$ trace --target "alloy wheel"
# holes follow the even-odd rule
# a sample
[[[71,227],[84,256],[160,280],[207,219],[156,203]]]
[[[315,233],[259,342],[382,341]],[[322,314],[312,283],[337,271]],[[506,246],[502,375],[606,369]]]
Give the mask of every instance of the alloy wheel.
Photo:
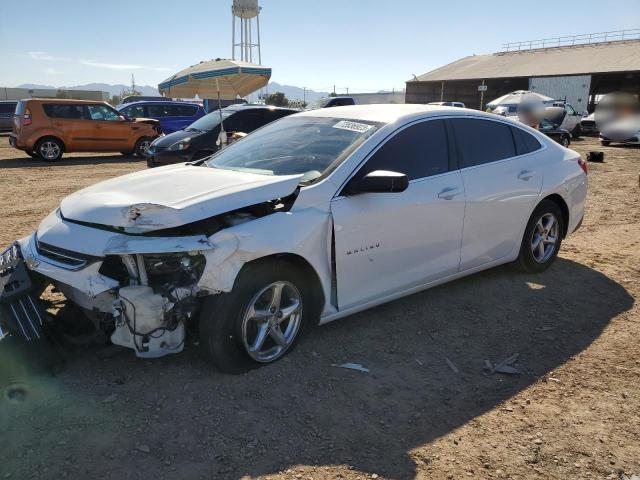
[[[42,143],[40,147],[40,154],[44,159],[49,160],[53,160],[59,157],[61,151],[59,145],[55,142],[51,141],[47,141]]]
[[[531,241],[531,249],[534,260],[539,263],[544,263],[552,257],[557,247],[559,236],[559,225],[555,216],[551,213],[546,213],[539,219],[534,228]]]
[[[259,291],[250,302],[244,314],[242,324],[242,338],[245,349],[251,358],[258,362],[267,363],[275,360],[284,354],[294,341],[301,325],[302,311],[302,299],[299,291],[291,282],[279,281],[271,284]]]

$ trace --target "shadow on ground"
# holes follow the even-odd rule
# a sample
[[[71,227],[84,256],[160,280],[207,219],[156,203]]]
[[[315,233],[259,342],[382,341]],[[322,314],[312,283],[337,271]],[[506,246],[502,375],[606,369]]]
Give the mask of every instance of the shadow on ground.
[[[99,165],[104,164],[119,164],[129,162],[146,162],[146,159],[139,158],[132,155],[114,154],[106,154],[102,156],[95,155],[82,157],[78,156],[68,157],[63,155],[62,159],[56,162],[48,162],[36,159],[25,154],[20,158],[13,158],[4,160],[0,160],[0,169],[23,168],[36,168],[66,166]]]
[[[354,470],[396,478],[414,478],[416,466],[410,455],[411,449],[428,443],[502,403],[589,346],[613,318],[632,307],[633,299],[622,286],[600,273],[581,264],[559,259],[547,273],[524,276],[505,266],[411,296],[317,329],[290,355],[278,363],[240,376],[224,376],[209,369],[193,346],[182,354],[153,361],[135,359],[129,351],[102,360],[92,351],[77,352],[60,375],[51,377],[23,372],[5,373],[0,383],[5,390],[9,376],[25,386],[25,399],[0,399],[0,434],[12,442],[3,442],[3,470],[19,478],[36,474],[57,478],[65,474],[75,478],[174,478],[178,471],[181,478],[236,478],[274,473],[296,465],[350,465]],[[515,352],[521,354],[516,366],[524,372],[521,376],[482,375],[483,360],[502,360]],[[361,363],[370,369],[369,375],[330,366],[347,361]],[[460,373],[453,372],[445,358],[454,364]]]

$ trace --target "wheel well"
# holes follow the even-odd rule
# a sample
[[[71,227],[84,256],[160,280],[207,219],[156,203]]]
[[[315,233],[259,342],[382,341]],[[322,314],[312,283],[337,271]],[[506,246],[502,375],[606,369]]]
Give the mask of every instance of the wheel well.
[[[554,202],[560,209],[562,213],[563,217],[563,239],[567,235],[569,219],[569,210],[567,204],[561,196],[557,194],[553,194],[548,196],[543,200],[549,200]]]
[[[41,137],[33,144],[35,151],[36,145],[43,140],[48,139],[54,139],[60,143],[62,147],[62,151],[64,152],[66,151],[66,147],[64,141],[58,137],[53,135],[45,135]]]
[[[319,316],[324,306],[325,300],[324,291],[319,277],[316,271],[310,263],[300,255],[289,253],[280,253],[259,258],[246,263],[242,268],[244,268],[249,265],[254,265],[260,263],[267,263],[274,260],[284,260],[290,263],[303,272],[305,277],[310,283],[310,289],[313,294],[316,309],[315,310]]]

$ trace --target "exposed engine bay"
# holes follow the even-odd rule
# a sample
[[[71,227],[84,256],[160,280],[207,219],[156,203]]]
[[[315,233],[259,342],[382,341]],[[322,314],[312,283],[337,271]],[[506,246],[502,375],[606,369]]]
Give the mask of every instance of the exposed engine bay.
[[[54,213],[66,223],[105,232],[118,232],[119,237],[130,237],[134,245],[136,240],[149,242],[174,238],[179,241],[175,246],[187,247],[186,251],[166,252],[136,253],[110,253],[102,257],[82,254],[42,242],[36,233],[25,242],[14,244],[0,263],[0,290],[8,293],[0,301],[4,319],[8,319],[7,327],[29,340],[41,336],[47,322],[45,309],[37,305],[39,296],[50,284],[65,296],[67,301],[79,309],[92,324],[96,333],[109,338],[113,344],[133,349],[137,357],[152,358],[183,351],[187,329],[194,326],[203,297],[221,292],[199,284],[213,246],[205,242],[200,242],[201,249],[188,248],[193,245],[181,240],[193,238],[208,238],[225,229],[237,226],[274,213],[288,211],[295,200],[297,191],[287,197],[254,205],[169,229],[160,229],[135,235],[120,233],[117,228],[65,219],[59,211]],[[67,282],[65,276],[59,273],[95,272],[89,279],[86,291]],[[48,268],[55,269],[56,275],[47,275]],[[15,285],[15,297],[10,294]],[[25,262],[31,272],[24,268]],[[22,282],[22,289],[16,287]]]

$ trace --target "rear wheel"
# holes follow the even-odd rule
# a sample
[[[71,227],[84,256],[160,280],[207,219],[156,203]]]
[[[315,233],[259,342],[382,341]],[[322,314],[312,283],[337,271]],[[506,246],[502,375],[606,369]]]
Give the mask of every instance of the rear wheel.
[[[295,343],[308,328],[316,323],[314,317],[317,313],[304,276],[297,267],[286,261],[274,260],[246,266],[239,275],[231,292],[212,296],[205,301],[200,318],[200,341],[205,354],[219,370],[228,373],[239,373],[277,361],[292,349]]]
[[[47,137],[39,140],[36,144],[35,149],[35,153],[38,157],[43,159],[44,161],[53,162],[60,160],[63,154],[63,146],[61,141],[55,138],[51,137]]]
[[[562,146],[567,147],[569,147],[570,143],[570,139],[568,135],[562,135],[561,140],[561,142]]]
[[[561,245],[564,228],[564,220],[562,212],[556,203],[550,200],[543,200],[533,212],[526,227],[517,263],[522,270],[532,273],[543,272],[555,261]]]
[[[610,145],[610,141],[605,140],[601,140],[600,142],[602,146],[608,146]]]
[[[134,154],[140,158],[144,158],[149,147],[152,141],[152,139],[148,137],[141,137],[136,143],[134,149]]]

